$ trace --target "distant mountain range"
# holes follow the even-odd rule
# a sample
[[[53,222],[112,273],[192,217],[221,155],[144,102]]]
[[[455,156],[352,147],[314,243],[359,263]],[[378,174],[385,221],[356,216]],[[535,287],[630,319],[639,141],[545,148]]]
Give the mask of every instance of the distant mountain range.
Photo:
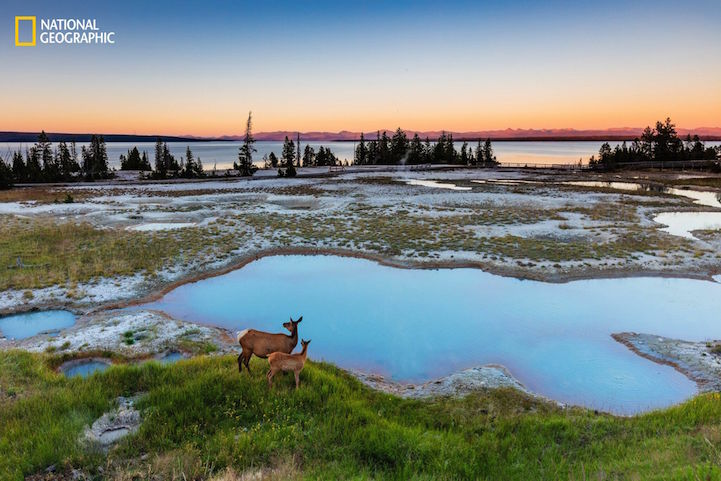
[[[472,140],[481,139],[527,141],[540,140],[607,140],[614,141],[631,140],[641,135],[643,128],[623,127],[619,128],[581,130],[568,128],[564,129],[515,129],[451,132],[455,140]],[[215,137],[204,137],[191,135],[171,136],[120,134],[103,134],[106,142],[153,142],[159,137],[166,141],[207,141],[220,140],[233,141],[242,140],[243,135],[226,135]],[[360,132],[344,131],[337,132],[315,131],[299,133],[302,140],[315,142],[334,141],[354,141],[359,139]],[[698,134],[702,140],[721,140],[721,127],[699,127],[694,129],[678,128],[679,136]],[[36,142],[38,132],[6,132],[0,132],[0,142]],[[254,133],[255,140],[264,141],[282,141],[287,136],[295,140],[298,131],[271,131]],[[64,141],[89,142],[91,134],[65,133],[47,133],[52,142]],[[428,137],[433,140],[439,137],[443,131],[439,130],[429,131],[413,131],[405,130],[406,134],[411,137],[417,132],[422,139]],[[376,137],[376,131],[364,132],[365,139],[372,139]],[[390,136],[394,129],[386,129]]]

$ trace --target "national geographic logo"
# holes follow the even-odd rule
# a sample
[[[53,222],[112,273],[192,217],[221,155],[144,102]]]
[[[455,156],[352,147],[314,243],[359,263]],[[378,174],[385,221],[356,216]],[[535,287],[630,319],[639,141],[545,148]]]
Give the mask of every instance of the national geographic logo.
[[[15,16],[15,45],[19,47],[27,47],[36,45],[36,16]],[[29,40],[21,40],[21,38],[26,38]],[[31,33],[29,37],[27,37],[27,33]]]
[[[111,44],[115,44],[115,32],[99,29],[96,18],[40,18],[40,31],[38,36],[37,16],[15,16],[15,47],[29,47],[36,46],[39,37],[40,44],[51,45]]]

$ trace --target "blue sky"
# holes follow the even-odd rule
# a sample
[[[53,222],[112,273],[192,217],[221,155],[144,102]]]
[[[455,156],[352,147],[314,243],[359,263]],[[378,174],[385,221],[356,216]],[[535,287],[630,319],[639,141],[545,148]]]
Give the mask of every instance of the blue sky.
[[[220,134],[239,132],[244,112],[253,109],[260,129],[341,130],[401,126],[411,129],[455,129],[571,127],[590,128],[646,124],[668,114],[687,127],[721,123],[721,1],[550,2],[284,2],[34,2],[4,2],[0,52],[8,73],[0,81],[7,113],[0,126],[4,130],[40,129],[77,131],[92,128],[142,132]],[[93,17],[101,29],[116,31],[116,45],[13,47],[14,15],[46,17]]]

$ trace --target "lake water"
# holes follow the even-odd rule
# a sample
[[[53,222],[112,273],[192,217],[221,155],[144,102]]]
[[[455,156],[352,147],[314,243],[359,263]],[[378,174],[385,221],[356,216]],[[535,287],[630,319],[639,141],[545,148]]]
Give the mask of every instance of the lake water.
[[[397,380],[425,381],[473,366],[491,363],[503,364],[529,389],[560,401],[625,414],[668,406],[692,396],[697,390],[694,383],[670,367],[657,364],[636,355],[610,337],[613,332],[634,331],[690,340],[720,339],[721,284],[709,281],[660,278],[631,278],[584,280],[561,284],[544,283],[497,276],[475,269],[407,270],[388,267],[366,260],[328,256],[280,256],[263,258],[228,274],[181,286],[157,301],[140,307],[160,309],[177,318],[235,329],[252,328],[281,333],[281,322],[304,315],[299,337],[313,340],[309,353],[311,358],[328,360],[344,367],[382,373]]]
[[[590,156],[597,153],[603,141],[495,141],[492,146],[499,161],[505,163],[576,163],[582,157],[585,163]],[[195,156],[200,157],[207,171],[215,166],[219,169],[230,168],[237,159],[240,142],[230,141],[209,141],[207,142],[168,142],[169,149],[178,159],[185,156],[186,146],[190,146]],[[155,142],[108,142],[107,149],[110,166],[119,168],[119,156],[135,146],[141,151],[147,151],[151,164],[153,163]],[[317,151],[320,146],[330,147],[340,160],[352,162],[355,143],[351,142],[307,142]],[[283,142],[269,141],[260,141],[255,144],[258,151],[254,156],[254,160],[261,162],[264,155],[274,152],[280,157]],[[0,157],[9,158],[12,152],[19,149],[23,152],[33,144],[13,142],[0,143]],[[455,142],[456,149],[460,150],[462,142]],[[78,153],[83,145],[88,143],[77,143]],[[302,150],[307,143],[301,139]],[[474,142],[468,144],[475,146]]]
[[[75,315],[70,312],[59,310],[51,310],[53,311],[32,312],[8,316],[0,318],[0,333],[9,339],[22,339],[33,336],[42,332],[51,332],[70,327],[75,324]]]

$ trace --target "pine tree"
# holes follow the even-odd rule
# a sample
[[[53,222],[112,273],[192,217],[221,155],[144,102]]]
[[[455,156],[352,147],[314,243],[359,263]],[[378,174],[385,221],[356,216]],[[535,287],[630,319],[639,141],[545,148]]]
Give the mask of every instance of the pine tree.
[[[25,182],[28,180],[27,175],[27,171],[25,163],[21,151],[17,150],[13,155],[13,161],[12,165],[13,177],[16,182]]]
[[[300,140],[299,133],[297,133],[296,146],[296,168],[301,168],[301,153]]]
[[[162,139],[159,137],[156,141],[155,150],[155,160],[154,158],[156,176],[160,178],[165,178],[167,175],[167,166],[165,160],[163,144]]]
[[[82,147],[83,165],[82,169],[84,177],[88,180],[100,179],[109,177],[107,153],[105,143],[102,136],[92,135],[89,148]]]
[[[26,163],[27,181],[32,182],[42,182],[42,168],[40,162],[40,157],[39,153],[35,147],[31,147],[26,153]]]
[[[424,156],[424,148],[418,133],[415,133],[409,145],[409,150],[408,154],[407,163],[413,165],[422,163]]]
[[[0,190],[5,189],[12,187],[13,183],[13,173],[12,169],[1,156],[0,159]]]
[[[316,165],[316,155],[314,149],[310,145],[306,144],[303,155],[303,167],[311,167]]]
[[[367,160],[368,152],[365,143],[364,135],[361,131],[360,138],[360,142],[356,149],[354,155],[354,163],[357,165],[366,165],[368,158]]]
[[[464,141],[461,147],[460,156],[460,163],[463,165],[470,165],[470,158],[468,154],[468,146],[467,142]]]
[[[409,145],[407,137],[404,131],[399,126],[390,141],[390,156],[389,163],[396,164],[400,163],[405,159],[408,149],[408,145]]]
[[[271,152],[269,156],[269,161],[272,168],[278,168],[279,164],[279,161],[275,153],[273,152]]]
[[[293,141],[286,136],[284,142],[282,150],[282,157],[283,165],[285,168],[284,176],[288,177],[294,177],[296,174],[294,163],[295,157],[295,146]]]
[[[390,150],[390,140],[388,136],[386,131],[384,131],[379,139],[378,150],[379,164],[387,164],[391,163]]]
[[[196,169],[195,160],[191,150],[189,146],[186,146],[186,162],[184,167],[183,176],[187,178],[191,178],[195,177],[197,173]]]
[[[483,157],[483,163],[487,165],[494,165],[498,163],[492,147],[490,138],[487,138],[484,145],[483,152],[484,156]]]
[[[255,171],[252,161],[252,154],[258,151],[254,147],[255,140],[252,134],[252,112],[249,112],[246,127],[243,143],[239,148],[238,161],[234,166],[241,176],[252,176]]]
[[[42,167],[44,180],[51,181],[59,180],[59,172],[51,147],[52,145],[44,130],[39,135],[35,146],[40,155],[40,159],[42,162]]]
[[[139,166],[139,170],[144,171],[151,171],[152,169],[148,158],[147,151],[143,151],[141,161]]]
[[[60,142],[58,148],[56,164],[58,165],[59,173],[61,178],[66,181],[70,180],[75,173],[79,171],[79,165],[73,159],[70,151],[65,142]]]

